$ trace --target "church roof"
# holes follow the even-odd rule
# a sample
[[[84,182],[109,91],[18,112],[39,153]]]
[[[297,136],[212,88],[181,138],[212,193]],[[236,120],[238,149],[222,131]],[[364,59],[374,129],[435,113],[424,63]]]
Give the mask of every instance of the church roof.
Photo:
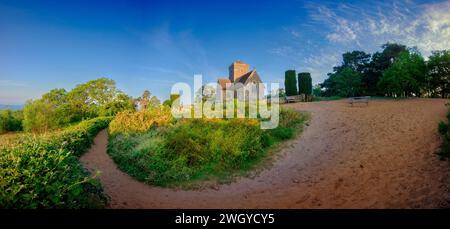
[[[253,70],[238,78],[236,82],[234,83],[243,83],[241,84],[246,85],[248,81],[252,78],[254,78],[258,83],[262,83],[262,82],[259,76],[256,71],[256,69]]]
[[[223,78],[219,78],[218,80],[218,84],[220,85],[222,89],[225,89],[226,88],[226,84],[229,83],[231,84],[231,81],[229,79]]]

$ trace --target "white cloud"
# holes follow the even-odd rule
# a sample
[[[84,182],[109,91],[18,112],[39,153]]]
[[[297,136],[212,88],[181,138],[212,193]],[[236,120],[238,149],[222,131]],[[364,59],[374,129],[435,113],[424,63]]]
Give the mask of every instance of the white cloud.
[[[294,63],[297,69],[307,70],[311,72],[314,80],[318,82],[322,81],[327,77],[327,73],[332,71],[332,67],[340,63],[342,53],[354,50],[360,50],[371,53],[379,51],[382,44],[389,42],[397,42],[412,47],[416,47],[426,58],[434,50],[450,49],[450,1],[427,4],[420,4],[410,0],[400,0],[398,1],[384,2],[378,1],[360,2],[356,4],[346,3],[347,4],[330,2],[325,4],[317,3],[307,3],[303,6],[308,10],[310,20],[286,29],[293,39],[274,48],[269,52],[284,58],[288,62]],[[298,36],[298,34],[308,34],[308,36]],[[295,35],[292,31],[296,31]]]
[[[358,5],[342,4],[332,10],[327,5],[313,6],[311,11],[311,19],[328,27],[331,30],[326,34],[325,38],[332,43],[351,44],[355,44],[362,47],[369,47],[373,44],[381,44],[389,41],[402,43],[409,46],[417,46],[424,55],[429,55],[432,50],[445,49],[450,49],[450,1],[430,4],[417,4],[411,1],[396,1],[389,3],[384,3],[369,5]]]

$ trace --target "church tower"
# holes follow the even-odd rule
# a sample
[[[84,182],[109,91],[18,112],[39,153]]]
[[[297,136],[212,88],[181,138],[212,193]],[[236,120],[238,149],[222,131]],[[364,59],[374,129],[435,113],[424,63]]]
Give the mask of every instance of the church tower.
[[[229,79],[231,82],[235,82],[236,80],[250,71],[249,65],[240,61],[241,60],[238,60],[234,62],[229,66]]]

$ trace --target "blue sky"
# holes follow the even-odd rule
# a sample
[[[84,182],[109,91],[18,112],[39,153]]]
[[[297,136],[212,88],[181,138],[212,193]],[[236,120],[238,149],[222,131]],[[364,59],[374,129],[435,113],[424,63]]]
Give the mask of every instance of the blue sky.
[[[44,1],[0,0],[0,104],[22,104],[28,99],[39,98],[41,94],[54,88],[65,88],[69,90],[77,84],[101,77],[114,79],[120,89],[133,96],[139,96],[146,88],[161,99],[168,98],[172,84],[182,81],[192,83],[193,74],[203,74],[205,82],[215,82],[217,78],[227,76],[228,66],[237,58],[256,68],[264,82],[283,82],[285,70],[294,68],[298,71],[308,71],[312,73],[314,83],[322,82],[333,66],[341,62],[341,54],[346,51],[357,50],[372,52],[379,50],[380,45],[389,41],[417,47],[426,56],[433,50],[450,49],[450,1],[421,1],[415,0],[383,1],[274,1],[134,1]]]

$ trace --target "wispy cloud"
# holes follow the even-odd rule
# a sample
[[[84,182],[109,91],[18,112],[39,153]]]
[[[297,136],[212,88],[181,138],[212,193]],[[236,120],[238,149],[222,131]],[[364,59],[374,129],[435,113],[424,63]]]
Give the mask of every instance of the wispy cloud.
[[[434,50],[450,49],[450,1],[425,4],[420,4],[410,0],[400,0],[388,2],[375,1],[352,3],[336,3],[332,2],[322,3],[309,2],[303,5],[309,16],[309,20],[302,22],[287,29],[288,33],[294,41],[288,40],[271,49],[270,53],[293,61],[298,68],[310,71],[315,82],[320,82],[326,78],[326,73],[332,71],[332,67],[341,61],[341,54],[346,51],[361,50],[368,52],[379,51],[381,45],[387,42],[397,42],[412,47],[417,47],[426,57]],[[298,36],[301,34],[308,34],[308,36]],[[313,37],[317,39],[307,39]]]
[[[360,5],[342,4],[333,7],[322,5],[311,6],[311,18],[317,22],[322,23],[330,28],[331,31],[326,34],[326,39],[332,43],[351,44],[355,44],[361,47],[366,47],[371,43],[379,44],[390,41],[399,42],[411,46],[417,46],[425,55],[429,55],[432,50],[441,49],[448,49],[450,46],[450,12],[450,1],[430,4],[418,4],[412,1],[394,1],[389,3],[375,3],[371,5]]]

